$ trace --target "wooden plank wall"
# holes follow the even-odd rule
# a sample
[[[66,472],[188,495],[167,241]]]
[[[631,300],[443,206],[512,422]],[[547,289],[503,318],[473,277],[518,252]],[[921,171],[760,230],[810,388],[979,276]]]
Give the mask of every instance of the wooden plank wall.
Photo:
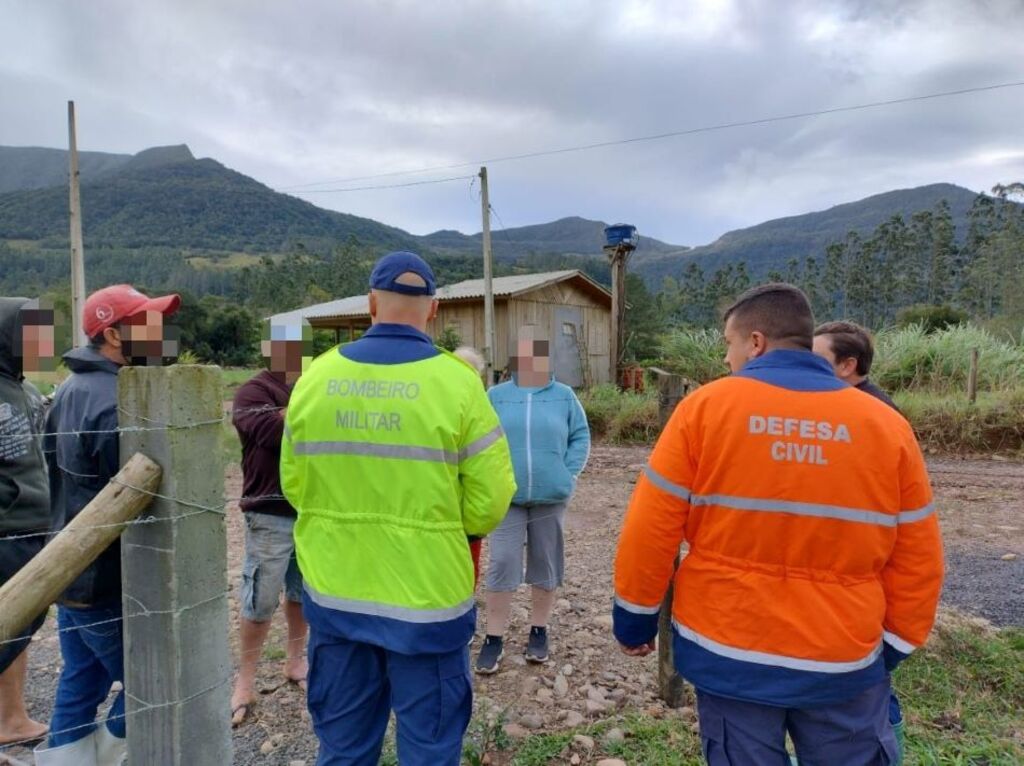
[[[589,360],[591,382],[596,384],[609,382],[610,326],[610,309],[570,283],[565,282],[537,290],[511,300],[511,323],[507,323],[507,340],[513,347],[520,327],[527,325],[536,325],[543,328],[551,338],[561,329],[555,327],[554,316],[555,308],[559,306],[574,306],[582,309],[584,330]],[[501,361],[501,366],[507,365],[507,355]]]
[[[497,369],[502,370],[508,366],[510,352],[514,349],[519,328],[526,325],[539,325],[552,339],[560,329],[555,327],[554,317],[555,307],[572,306],[582,309],[583,325],[590,365],[590,379],[595,384],[609,382],[610,324],[610,308],[568,281],[539,289],[513,299],[495,299],[495,328],[497,345],[495,363]],[[432,337],[438,337],[448,325],[454,327],[464,343],[482,351],[484,345],[484,320],[482,299],[470,302],[441,304],[437,316],[428,329]],[[346,328],[349,320],[333,320],[332,324]],[[355,319],[356,326],[366,319]]]

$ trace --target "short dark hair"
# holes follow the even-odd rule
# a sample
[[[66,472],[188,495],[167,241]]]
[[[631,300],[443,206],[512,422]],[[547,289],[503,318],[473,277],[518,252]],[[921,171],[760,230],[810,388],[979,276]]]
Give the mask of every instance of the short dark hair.
[[[747,290],[724,312],[723,321],[727,322],[731,318],[746,329],[763,333],[767,339],[810,350],[813,346],[814,318],[810,303],[802,290],[788,283],[770,283]]]
[[[104,333],[106,329],[112,328],[116,329],[120,332],[122,332],[121,322],[118,322],[111,325],[96,335],[88,339],[88,347],[94,350],[100,350],[107,342]]]
[[[872,336],[867,329],[853,322],[845,321],[834,321],[820,325],[815,331],[815,336],[829,336],[833,354],[837,361],[852,358],[857,361],[857,375],[866,376],[870,373],[874,355],[874,346]]]

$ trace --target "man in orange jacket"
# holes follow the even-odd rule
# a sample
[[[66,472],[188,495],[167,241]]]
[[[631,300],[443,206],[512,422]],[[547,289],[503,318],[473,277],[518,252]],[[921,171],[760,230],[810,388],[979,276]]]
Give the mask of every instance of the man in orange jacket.
[[[670,579],[676,583],[672,609],[676,669],[696,687],[704,752],[710,764],[786,764],[785,734],[790,733],[801,764],[883,765],[897,758],[897,746],[888,718],[889,672],[927,639],[933,623],[943,574],[941,539],[924,461],[910,425],[892,409],[839,381],[828,364],[812,353],[814,321],[806,296],[792,285],[770,284],[747,291],[725,314],[726,361],[735,374],[700,388],[680,404],[663,432],[636,487],[621,533],[615,565],[614,631],[626,654],[642,655],[653,651],[660,605]],[[684,539],[690,548],[675,574],[672,565]]]

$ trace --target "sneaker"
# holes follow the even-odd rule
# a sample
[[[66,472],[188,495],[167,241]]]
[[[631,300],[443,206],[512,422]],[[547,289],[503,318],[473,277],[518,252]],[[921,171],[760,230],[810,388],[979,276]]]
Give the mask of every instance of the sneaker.
[[[535,663],[543,663],[547,662],[549,658],[548,645],[548,638],[546,628],[534,626],[531,629],[527,648],[525,654],[527,661]]]
[[[475,670],[478,674],[488,675],[496,673],[503,655],[503,640],[500,636],[487,635],[477,659]]]

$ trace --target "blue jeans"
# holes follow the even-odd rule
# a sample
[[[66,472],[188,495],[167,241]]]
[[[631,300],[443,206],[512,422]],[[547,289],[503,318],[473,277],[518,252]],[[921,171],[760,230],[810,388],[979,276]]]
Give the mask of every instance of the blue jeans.
[[[64,665],[58,684],[51,722],[50,747],[56,747],[76,741],[92,733],[96,727],[95,721],[98,708],[106,699],[115,681],[123,683],[123,625],[121,605],[91,608],[75,608],[58,606],[58,625],[60,646]],[[117,696],[109,713],[106,724],[111,733],[118,737],[125,737],[125,701],[123,689]]]
[[[461,762],[463,736],[470,720],[472,701],[468,646],[447,654],[403,655],[370,644],[353,642],[317,631],[311,626],[309,649],[308,705],[320,746],[317,766],[376,766],[379,760],[390,711],[395,711],[398,758],[402,766],[458,766]]]

